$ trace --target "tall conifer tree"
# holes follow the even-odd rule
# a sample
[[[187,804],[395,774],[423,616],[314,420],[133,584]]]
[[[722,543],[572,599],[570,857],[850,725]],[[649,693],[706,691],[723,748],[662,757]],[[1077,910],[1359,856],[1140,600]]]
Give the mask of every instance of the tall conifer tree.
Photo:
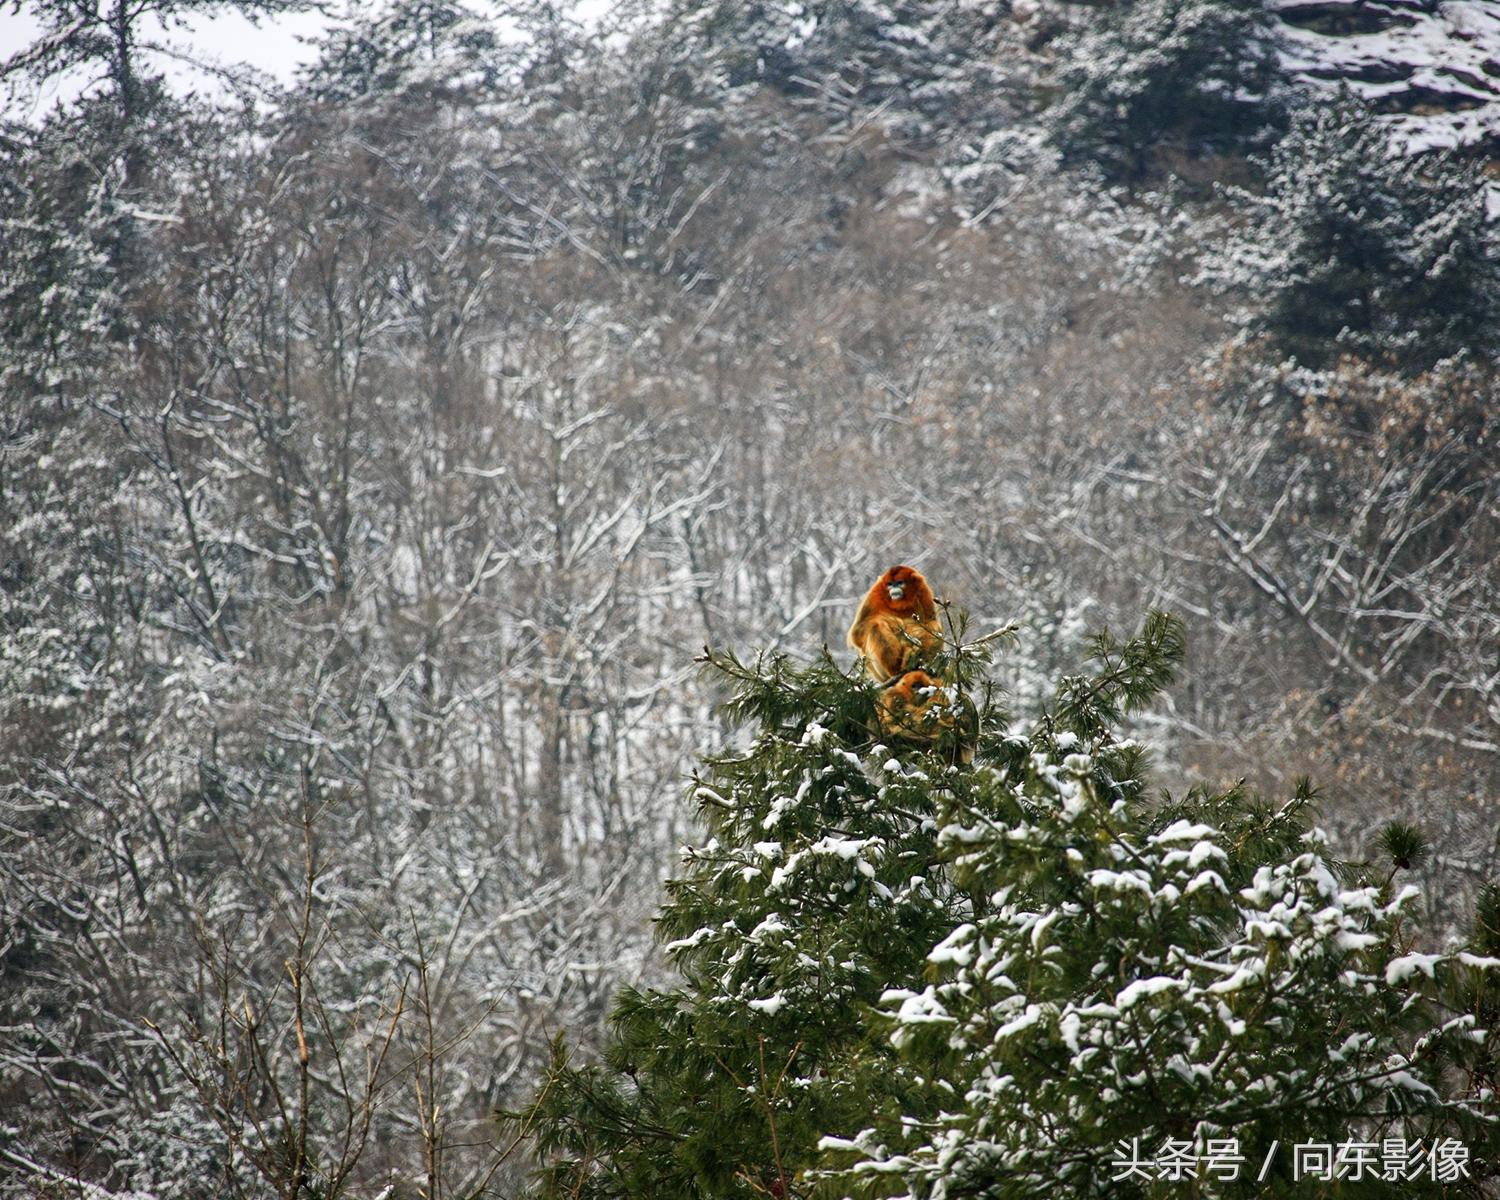
[[[1372,1143],[1395,1136],[1477,1152],[1496,1135],[1492,1061],[1484,1041],[1500,964],[1481,944],[1439,955],[1414,952],[1408,913],[1415,890],[1396,883],[1396,867],[1339,864],[1308,820],[1315,794],[1305,785],[1283,803],[1265,803],[1241,786],[1151,797],[1142,745],[1117,731],[1122,718],[1166,687],[1183,653],[1181,624],[1153,613],[1129,642],[1095,637],[1090,672],[1062,678],[1050,705],[1027,724],[1015,724],[977,683],[989,646],[953,655],[947,669],[979,717],[973,763],[872,736],[875,687],[824,662],[708,660],[737,689],[729,711],[759,727],[748,749],[712,760],[692,788],[711,832],[669,888],[658,922],[681,980],[673,987],[624,992],[604,1062],[580,1066],[563,1047],[523,1121],[543,1157],[540,1195],[595,1197],[851,1196],[1008,1197],[1152,1195],[1164,1175],[1118,1176],[1123,1145],[1145,1163],[1166,1149],[1199,1171],[1232,1140],[1247,1168],[1214,1184],[1223,1195],[1292,1195],[1295,1141]],[[1390,862],[1410,865],[1422,852],[1415,831],[1395,829],[1385,840]],[[1351,1181],[1348,1195],[1394,1195],[1412,1179]],[[1488,1166],[1471,1159],[1456,1180],[1427,1179],[1460,1195]]]

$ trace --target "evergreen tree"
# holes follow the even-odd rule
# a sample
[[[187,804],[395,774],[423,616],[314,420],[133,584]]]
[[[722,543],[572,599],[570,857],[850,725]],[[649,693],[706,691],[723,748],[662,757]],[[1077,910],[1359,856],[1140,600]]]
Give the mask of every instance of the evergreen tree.
[[[871,738],[874,687],[823,661],[805,669],[773,657],[748,667],[725,655],[708,660],[738,688],[729,711],[760,726],[749,750],[713,760],[693,789],[713,836],[688,856],[658,921],[682,980],[672,988],[623,993],[604,1063],[579,1066],[563,1047],[523,1121],[543,1157],[541,1196],[1009,1196],[1153,1194],[1156,1176],[1116,1179],[1122,1143],[1147,1156],[1167,1148],[1203,1173],[1203,1157],[1233,1137],[1248,1168],[1219,1188],[1226,1194],[1291,1194],[1291,1143],[1405,1136],[1481,1148],[1497,1125],[1482,1044],[1500,964],[1481,944],[1445,955],[1413,953],[1406,918],[1414,888],[1392,889],[1393,869],[1341,867],[1306,820],[1315,797],[1307,786],[1282,805],[1265,804],[1241,787],[1150,798],[1143,747],[1114,730],[1169,683],[1183,652],[1180,623],[1154,613],[1130,642],[1095,637],[1092,673],[1065,677],[1049,707],[1024,731],[977,684],[987,649],[958,651],[947,666],[978,715],[975,760],[968,766]],[[1415,832],[1397,829],[1387,840],[1392,863],[1409,866],[1421,853]],[[1267,1149],[1287,1146],[1263,1185],[1255,1180]],[[1403,1185],[1374,1181],[1348,1194],[1386,1195]]]
[[[881,107],[886,124],[909,138],[930,138],[936,128],[948,130],[993,119],[1004,86],[993,54],[1010,6],[960,5],[929,0],[817,0],[808,4],[786,0],[685,0],[668,20],[686,35],[689,56],[701,60],[722,88],[737,89],[761,85],[837,116]]]
[[[24,73],[38,81],[66,75],[82,79],[89,95],[102,102],[92,107],[92,121],[102,141],[109,141],[119,157],[124,191],[132,195],[147,186],[153,128],[173,111],[154,61],[171,50],[158,39],[163,30],[183,26],[195,16],[234,11],[254,21],[264,15],[291,12],[309,7],[310,0],[102,0],[96,3],[78,3],[74,0],[19,0],[13,7],[24,8],[39,28],[39,35],[30,45],[0,62],[0,78]]]
[[[1062,63],[1057,82],[1058,99],[1047,116],[1052,135],[1067,162],[1095,162],[1114,178],[1138,178],[1148,170],[1153,149],[1168,141],[1179,143],[1189,154],[1222,153],[1250,146],[1278,122],[1277,69],[1270,19],[1260,0],[1116,0],[1088,7],[1082,22],[1058,40]]]
[[[713,836],[686,854],[688,872],[672,882],[658,925],[684,983],[668,990],[624,991],[616,1010],[613,1042],[603,1065],[577,1067],[562,1048],[525,1121],[549,1161],[542,1189],[547,1196],[663,1196],[788,1195],[797,1173],[815,1164],[818,1135],[885,1106],[900,1112],[906,1080],[890,1047],[870,1041],[867,1014],[884,990],[912,982],[925,948],[971,914],[971,900],[953,885],[936,852],[935,794],[948,787],[965,787],[971,770],[944,764],[941,756],[902,756],[871,740],[878,687],[843,673],[828,659],[803,669],[775,656],[747,667],[730,656],[709,656],[709,664],[738,689],[729,711],[759,723],[760,733],[749,751],[714,759],[692,789]],[[996,748],[1002,737],[999,711],[987,703],[980,744]],[[982,655],[950,666],[960,680],[971,677]],[[855,1083],[866,1058],[886,1067]]]
[[[12,126],[0,139],[0,388],[10,395],[78,400],[98,363],[122,301],[110,263],[111,250],[122,241],[124,220],[107,176],[101,176],[89,151],[93,146],[77,122],[57,117],[35,130]]]
[[[948,848],[958,881],[990,900],[973,922],[957,928],[927,958],[936,982],[882,998],[893,1041],[922,1074],[921,1099],[897,1121],[876,1119],[853,1137],[824,1143],[853,1157],[843,1183],[899,1178],[913,1197],[952,1197],[1145,1196],[1199,1178],[1218,1196],[1307,1195],[1323,1169],[1297,1158],[1297,1145],[1361,1146],[1377,1165],[1356,1173],[1349,1164],[1361,1151],[1342,1151],[1340,1195],[1399,1196],[1421,1191],[1479,1194],[1478,1176],[1494,1168],[1465,1158],[1496,1144],[1498,1114],[1485,1079],[1487,1049],[1479,997],[1494,995],[1500,959],[1467,951],[1415,953],[1407,922],[1416,888],[1391,888],[1391,872],[1353,872],[1331,859],[1322,833],[1306,824],[1314,793],[1305,784],[1282,806],[1264,805],[1239,787],[1141,805],[1127,788],[1112,799],[1097,787],[1099,754],[1119,751],[1082,730],[1062,763],[1035,761],[975,804],[946,806],[938,844]],[[1386,833],[1390,861],[1412,865],[1421,839],[1399,827]],[[1472,1085],[1455,1096],[1449,1072],[1457,1062]],[[1387,1139],[1407,1143],[1393,1177]]]
[[[1270,334],[1277,346],[1308,366],[1321,366],[1345,352],[1418,370],[1465,351],[1486,352],[1493,349],[1500,279],[1485,210],[1486,185],[1478,165],[1447,155],[1403,157],[1367,111],[1347,103],[1303,110],[1265,161],[1267,180],[1264,195],[1239,194],[1248,219],[1236,238],[1207,259],[1205,277],[1225,287],[1240,288],[1252,299],[1245,323]]]
[[[415,101],[428,106],[490,93],[498,82],[503,59],[494,30],[463,5],[449,0],[422,0],[353,11],[326,34],[319,59],[304,72],[302,96],[324,104],[355,109],[356,102],[390,107]]]

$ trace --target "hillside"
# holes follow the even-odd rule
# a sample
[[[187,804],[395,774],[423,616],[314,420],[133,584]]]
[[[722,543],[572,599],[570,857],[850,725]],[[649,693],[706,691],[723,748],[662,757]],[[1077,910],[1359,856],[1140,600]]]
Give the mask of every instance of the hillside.
[[[1257,0],[999,6],[927,0],[629,2],[601,22],[522,0],[501,19],[453,0],[371,5],[332,21],[288,87],[215,99],[176,88],[151,45],[175,15],[276,17],[280,3],[143,0],[88,6],[28,3],[40,36],[8,76],[37,97],[78,72],[93,88],[0,129],[0,1160],[0,1196],[239,1200],[525,1194],[540,1150],[495,1116],[528,1108],[559,1064],[601,1062],[630,1079],[610,1015],[628,987],[685,987],[655,934],[667,880],[703,882],[681,859],[723,817],[756,856],[779,792],[742,788],[732,812],[702,811],[704,778],[758,739],[861,777],[828,803],[879,801],[887,761],[868,740],[873,700],[844,638],[861,598],[892,564],[914,564],[978,632],[1016,627],[967,681],[990,722],[967,782],[1018,822],[1027,797],[991,789],[991,766],[1076,802],[1068,739],[1109,725],[1125,765],[1254,832],[1243,871],[1287,869],[1316,889],[1359,875],[1402,958],[1472,937],[1500,867],[1500,471],[1500,259],[1485,205],[1489,151],[1411,155],[1410,121],[1437,135],[1491,111],[1432,99],[1481,88],[1492,5],[1364,9],[1349,34],[1324,9],[1274,20]],[[1165,666],[1107,712],[1082,682],[1152,610]],[[808,808],[803,862],[865,897],[858,828],[821,829]],[[884,942],[872,925],[858,941],[914,997],[930,944]],[[850,1142],[866,1027],[840,1009],[851,1072],[825,1091]],[[1098,781],[1141,846],[1171,828],[1164,809]],[[895,829],[947,889],[935,807]],[[1340,63],[1404,94],[1337,97],[1327,78]],[[1096,960],[1076,959],[1060,1005],[1087,1004]],[[1261,819],[1293,800],[1326,843]],[[1240,921],[1233,890],[1203,896],[1209,926]],[[766,876],[724,875],[724,896],[765,899]],[[721,702],[780,663],[756,705]],[[894,891],[900,860],[865,862]],[[878,1001],[868,971],[841,995]],[[974,899],[943,889],[944,920]],[[680,1079],[704,1063],[662,1052]],[[937,933],[911,889],[913,928]]]

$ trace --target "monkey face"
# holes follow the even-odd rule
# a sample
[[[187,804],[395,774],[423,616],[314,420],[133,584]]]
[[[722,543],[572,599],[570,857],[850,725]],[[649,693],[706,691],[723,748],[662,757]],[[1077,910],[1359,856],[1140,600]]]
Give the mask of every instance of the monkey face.
[[[904,599],[909,591],[913,590],[917,575],[913,569],[904,565],[899,565],[887,571],[883,582],[889,599],[894,603],[898,603]]]

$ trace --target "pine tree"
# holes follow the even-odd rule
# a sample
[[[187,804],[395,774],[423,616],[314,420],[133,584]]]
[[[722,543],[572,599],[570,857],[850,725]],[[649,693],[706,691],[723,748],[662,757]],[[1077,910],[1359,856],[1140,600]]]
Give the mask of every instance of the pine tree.
[[[302,97],[331,106],[353,106],[355,102],[392,106],[401,101],[430,107],[494,91],[504,60],[494,31],[463,5],[452,0],[423,0],[417,3],[400,3],[353,11],[327,33],[319,59],[304,73]]]
[[[163,31],[183,26],[196,16],[232,11],[249,19],[306,9],[310,0],[112,0],[83,4],[67,0],[31,0],[23,6],[40,34],[26,47],[0,61],[0,77],[24,74],[39,81],[68,75],[83,79],[88,91],[84,107],[102,142],[108,142],[117,156],[122,191],[133,198],[151,189],[152,143],[175,109],[155,64],[176,52],[159,40]]]
[[[692,788],[712,836],[687,853],[687,874],[671,882],[658,926],[684,982],[669,990],[625,991],[616,1009],[613,1041],[604,1064],[579,1068],[560,1045],[551,1073],[524,1119],[548,1161],[542,1191],[547,1196],[664,1196],[789,1195],[797,1173],[815,1164],[818,1135],[882,1106],[900,1112],[905,1084],[891,1048],[869,1041],[867,1012],[885,990],[909,981],[926,948],[969,913],[971,900],[953,885],[936,854],[935,794],[973,775],[935,755],[912,755],[873,741],[877,685],[846,675],[829,658],[803,669],[776,655],[747,666],[731,656],[709,655],[708,665],[737,689],[729,711],[761,727],[749,751],[714,759]],[[1001,713],[985,702],[981,745],[999,742]],[[982,653],[950,666],[958,679],[972,678]],[[866,1059],[888,1067],[853,1085]]]
[[[111,250],[122,241],[124,218],[108,181],[93,169],[89,142],[70,122],[56,119],[35,130],[14,128],[0,142],[0,391],[30,400],[46,396],[75,403],[102,360],[106,340],[119,314],[121,294],[110,265]]]
[[[1004,86],[993,54],[1007,14],[1006,6],[958,5],[942,0],[752,0],[684,0],[669,17],[670,27],[683,33],[691,55],[728,90],[760,85],[837,116],[880,109],[887,125],[912,138],[929,138],[936,128],[948,130],[992,121]]]
[[[1309,786],[1275,806],[1239,787],[1151,797],[1143,746],[1116,731],[1123,718],[1167,686],[1183,653],[1181,623],[1153,613],[1132,640],[1093,639],[1091,672],[1063,678],[1051,703],[1029,726],[1014,724],[980,682],[990,646],[957,651],[945,664],[977,716],[972,764],[872,737],[875,688],[824,660],[804,668],[773,656],[748,666],[725,654],[707,660],[736,690],[728,711],[760,728],[749,749],[712,760],[692,787],[711,834],[669,889],[658,923],[681,980],[673,987],[623,992],[603,1063],[578,1065],[560,1041],[550,1073],[520,1120],[542,1158],[539,1195],[595,1197],[853,1196],[980,1197],[1153,1195],[1154,1180],[1114,1179],[1121,1143],[1194,1161],[1231,1136],[1252,1166],[1224,1194],[1290,1195],[1291,1142],[1405,1135],[1485,1146],[1497,1123],[1481,1018],[1493,1018],[1497,968],[1483,941],[1449,955],[1412,953],[1408,914],[1415,889],[1393,887],[1397,868],[1420,859],[1420,837],[1406,829],[1387,837],[1388,869],[1339,865],[1308,821],[1315,797]],[[1255,1183],[1262,1154],[1276,1141],[1289,1147],[1264,1184]],[[1348,1194],[1395,1194],[1380,1181]]]
[[[1305,784],[1282,806],[1264,804],[1240,787],[1139,804],[1128,787],[1112,799],[1097,786],[1098,763],[1119,749],[1082,730],[1073,754],[1059,763],[1035,761],[979,804],[946,806],[939,844],[949,846],[957,880],[990,899],[974,921],[958,928],[927,957],[935,982],[882,998],[892,1039],[924,1078],[913,1090],[943,1104],[937,1119],[926,1119],[920,1100],[900,1121],[876,1120],[850,1138],[824,1142],[851,1159],[841,1183],[899,1178],[913,1197],[1145,1196],[1198,1178],[1224,1196],[1295,1196],[1312,1187],[1296,1145],[1384,1147],[1388,1138],[1407,1143],[1398,1177],[1344,1175],[1339,1195],[1396,1196],[1453,1185],[1447,1194],[1479,1194],[1477,1177],[1494,1167],[1471,1161],[1450,1178],[1443,1161],[1496,1145],[1499,1116],[1491,1089],[1481,997],[1495,994],[1500,960],[1467,950],[1432,955],[1413,951],[1409,915],[1417,889],[1390,884],[1397,864],[1413,865],[1420,840],[1412,830],[1388,830],[1389,871],[1356,871],[1331,859],[1323,834],[1307,824],[1315,793]]]
[[[1264,194],[1238,193],[1247,218],[1239,234],[1206,260],[1205,279],[1248,294],[1252,305],[1243,318],[1250,327],[1269,333],[1278,348],[1308,366],[1323,366],[1343,352],[1416,370],[1465,351],[1492,352],[1500,271],[1485,211],[1486,188],[1479,166],[1447,155],[1403,156],[1368,111],[1348,102],[1299,111],[1290,130],[1265,159],[1266,183]]]
[[[1147,172],[1155,147],[1174,140],[1190,154],[1235,152],[1253,144],[1280,121],[1276,60],[1270,20],[1260,0],[1118,0],[1089,7],[1079,24],[1059,40],[1061,58],[1056,101],[1046,120],[1066,162],[1094,162],[1115,178],[1138,178]]]

